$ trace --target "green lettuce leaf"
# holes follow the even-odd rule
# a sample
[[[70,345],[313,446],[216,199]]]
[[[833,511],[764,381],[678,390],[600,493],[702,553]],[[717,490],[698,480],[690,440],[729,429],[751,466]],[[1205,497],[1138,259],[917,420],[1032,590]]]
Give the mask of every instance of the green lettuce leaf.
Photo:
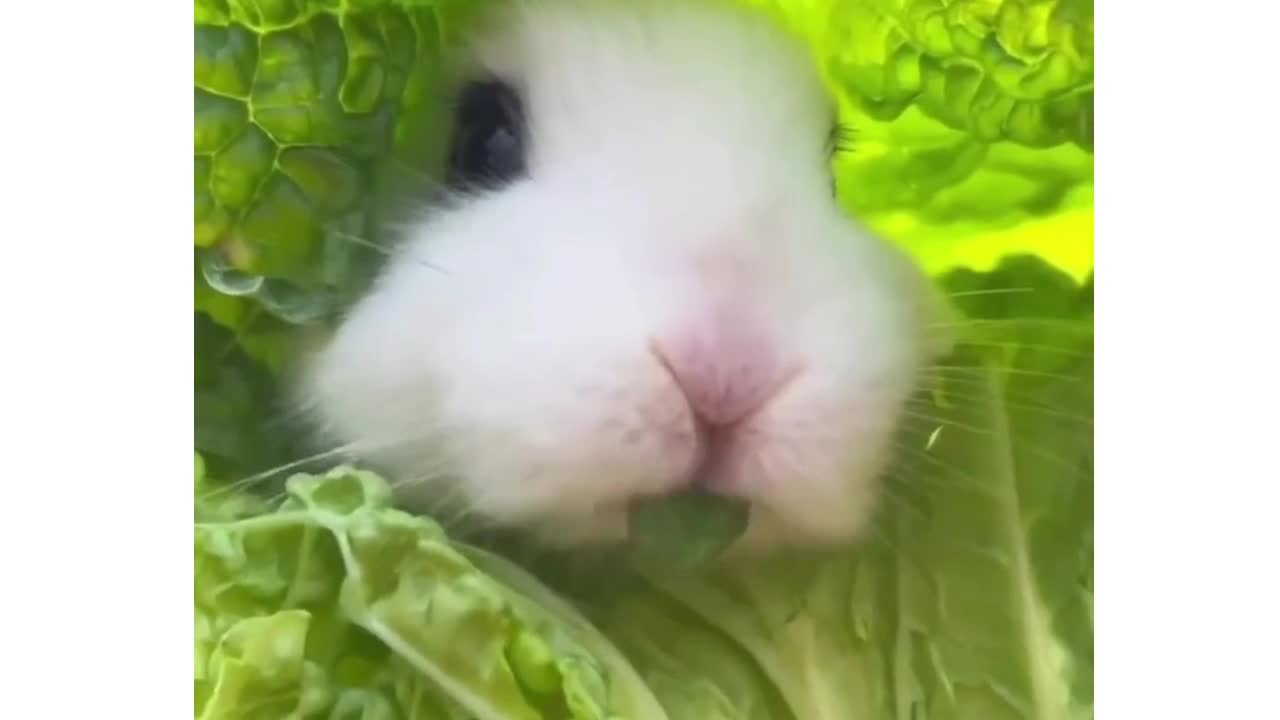
[[[669,568],[697,569],[715,561],[746,531],[749,524],[750,507],[748,503],[701,492],[685,492],[633,504],[628,517],[628,544],[636,561]]]
[[[476,568],[432,520],[407,515],[390,507],[388,486],[372,474],[338,467],[323,476],[297,475],[289,481],[287,498],[270,512],[230,517],[198,496],[196,516],[216,519],[196,522],[196,717],[205,718],[359,717],[364,718],[474,718],[478,720],[530,720],[553,717],[569,720],[601,720],[614,717],[608,667],[591,652],[549,610],[516,594]],[[658,706],[643,693],[625,702]],[[662,717],[629,711],[623,717]]]
[[[407,194],[430,183],[442,155],[447,106],[437,101],[442,80],[439,54],[448,31],[440,16],[455,4],[451,17],[464,17],[464,3],[397,0],[259,2],[255,0],[197,0],[195,7],[195,244],[198,264],[197,309],[210,311],[219,294],[237,298],[235,315],[256,307],[287,323],[306,325],[326,319],[360,289],[383,244],[378,230],[385,222],[384,187],[400,187]]]
[[[1082,280],[1093,268],[1093,0],[750,0],[776,9],[813,44],[842,102],[843,118],[851,130],[852,150],[837,159],[840,196],[852,212],[882,234],[906,245],[929,270],[942,274],[958,267],[991,270],[1007,255],[1033,253]]]

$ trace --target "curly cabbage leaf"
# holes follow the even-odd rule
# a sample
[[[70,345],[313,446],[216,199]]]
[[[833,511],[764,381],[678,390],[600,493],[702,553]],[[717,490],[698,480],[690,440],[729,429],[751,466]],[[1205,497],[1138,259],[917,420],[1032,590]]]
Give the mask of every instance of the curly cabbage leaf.
[[[858,110],[877,121],[894,122],[913,111],[986,142],[1011,141],[1030,148],[1048,148],[1068,143],[1091,150],[1093,141],[1093,6],[1091,0],[813,0],[798,1],[774,0],[813,40],[829,63],[832,76]]]
[[[442,102],[440,52],[448,32],[441,13],[463,18],[465,3],[398,0],[260,2],[256,0],[197,0],[195,18],[195,245],[197,261],[196,309],[237,330],[264,317],[291,326],[322,322],[346,304],[376,266],[387,209],[387,186],[407,192],[431,187],[443,150],[446,104]]]
[[[882,234],[902,243],[938,275],[959,267],[989,270],[1008,254],[1035,253],[1081,280],[1092,270],[1093,202],[1093,0],[750,0],[779,10],[785,19],[811,41],[842,101],[844,119],[852,131],[852,151],[837,159],[840,196],[852,212]]]
[[[287,498],[269,511],[228,511],[225,503],[209,504],[217,491],[198,494],[195,540],[196,638],[196,718],[358,717],[363,718],[473,718],[477,720],[593,720],[666,717],[643,683],[617,681],[631,671],[615,650],[568,606],[535,602],[479,570],[433,521],[390,508],[388,486],[373,474],[339,467],[321,476],[298,475],[289,480]],[[205,481],[197,458],[197,486]]]
[[[631,507],[628,519],[628,543],[636,562],[656,564],[661,567],[697,569],[713,562],[746,531],[749,524],[750,508],[748,503],[711,494],[693,491],[636,503]]]

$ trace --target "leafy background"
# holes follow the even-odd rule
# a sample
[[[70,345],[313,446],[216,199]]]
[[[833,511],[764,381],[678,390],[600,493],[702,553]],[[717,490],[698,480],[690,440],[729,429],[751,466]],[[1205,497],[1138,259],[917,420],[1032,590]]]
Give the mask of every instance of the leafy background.
[[[1063,718],[1092,716],[1092,531],[1093,7],[1087,0],[758,0],[809,38],[840,97],[855,143],[837,167],[841,199],[863,222],[910,249],[953,295],[969,341],[914,408],[887,508],[870,542],[856,554],[690,577],[586,569],[540,558],[517,558],[458,543],[428,519],[406,517],[387,506],[380,479],[346,470],[295,479],[282,506],[222,484],[298,457],[279,383],[299,342],[359,292],[391,238],[380,231],[404,209],[402,191],[429,192],[440,164],[445,127],[442,50],[484,3],[471,0],[197,0],[195,31],[195,275],[197,507],[196,700],[200,717],[521,718]]]

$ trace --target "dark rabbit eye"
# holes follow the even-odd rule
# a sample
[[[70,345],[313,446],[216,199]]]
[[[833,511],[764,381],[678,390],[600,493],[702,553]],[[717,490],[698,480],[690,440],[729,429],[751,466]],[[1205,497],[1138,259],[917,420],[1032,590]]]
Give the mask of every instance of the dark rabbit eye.
[[[456,124],[450,156],[449,183],[453,186],[495,188],[525,173],[525,129],[519,97],[511,87],[497,79],[470,83],[461,92],[456,107]]]

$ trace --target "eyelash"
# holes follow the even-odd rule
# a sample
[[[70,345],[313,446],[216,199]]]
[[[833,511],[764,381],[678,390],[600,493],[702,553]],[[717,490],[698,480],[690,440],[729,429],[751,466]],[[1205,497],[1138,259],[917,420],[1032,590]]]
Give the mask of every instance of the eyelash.
[[[836,122],[831,129],[828,141],[828,152],[831,157],[834,158],[853,149],[853,145],[854,131],[850,126],[842,122]]]

